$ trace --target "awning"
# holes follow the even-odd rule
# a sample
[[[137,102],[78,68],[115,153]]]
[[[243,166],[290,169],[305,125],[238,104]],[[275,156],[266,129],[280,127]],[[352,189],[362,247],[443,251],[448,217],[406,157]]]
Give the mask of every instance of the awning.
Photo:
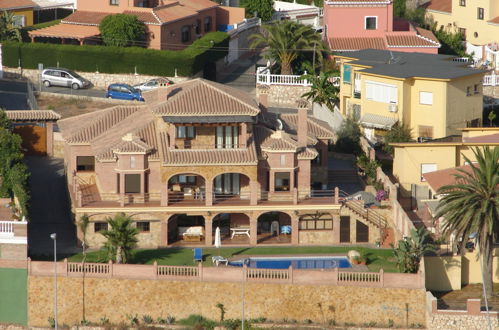
[[[80,25],[60,23],[52,26],[28,32],[30,37],[50,37],[59,38],[78,39],[82,39],[100,36],[100,32],[98,26]]]
[[[370,128],[375,128],[380,129],[387,130],[391,129],[394,124],[399,120],[397,119],[369,113],[365,113],[362,117],[360,121],[360,124],[365,127]]]
[[[245,115],[237,115],[235,116],[163,116],[163,119],[165,122],[178,124],[201,123],[240,123],[244,122],[249,123],[253,123],[254,121],[253,117]]]
[[[34,8],[37,10],[43,10],[61,8],[70,9],[74,9],[75,5],[74,1],[54,0],[33,0],[33,2],[38,6]]]

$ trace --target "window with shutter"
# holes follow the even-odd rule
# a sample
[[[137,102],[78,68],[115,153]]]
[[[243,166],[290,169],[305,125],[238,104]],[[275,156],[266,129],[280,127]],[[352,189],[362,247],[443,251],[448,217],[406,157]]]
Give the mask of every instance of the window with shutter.
[[[420,99],[419,103],[425,105],[432,105],[433,103],[433,93],[431,92],[420,92]]]

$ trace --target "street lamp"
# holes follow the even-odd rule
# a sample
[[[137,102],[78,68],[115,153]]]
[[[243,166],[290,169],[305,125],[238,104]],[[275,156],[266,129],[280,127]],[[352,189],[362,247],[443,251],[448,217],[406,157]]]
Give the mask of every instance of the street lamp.
[[[56,233],[52,233],[51,235],[50,233],[50,237],[54,242],[54,287],[55,291],[54,296],[54,314],[55,330],[59,329],[58,328],[57,305],[58,307],[57,296],[57,239],[56,241],[57,236]]]

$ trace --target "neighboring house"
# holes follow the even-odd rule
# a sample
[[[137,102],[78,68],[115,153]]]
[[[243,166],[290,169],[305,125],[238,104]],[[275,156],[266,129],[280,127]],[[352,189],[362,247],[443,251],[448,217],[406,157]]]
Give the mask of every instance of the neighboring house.
[[[300,102],[297,109],[280,110],[279,114],[269,111],[266,100],[267,94],[263,94],[260,105],[247,94],[227,86],[201,79],[194,79],[149,93],[161,96],[162,100],[144,105],[122,105],[62,120],[58,123],[65,141],[65,162],[76,220],[88,213],[91,222],[86,234],[87,244],[94,248],[100,246],[106,239],[98,232],[107,228],[106,218],[118,212],[124,212],[132,216],[139,231],[139,246],[146,247],[193,244],[212,246],[214,229],[220,226],[225,244],[255,245],[259,243],[286,244],[331,244],[343,242],[374,242],[379,239],[381,230],[365,219],[357,219],[345,214],[337,194],[330,190],[313,190],[327,179],[327,145],[334,135],[327,124],[308,115],[308,104],[304,101]]]
[[[299,4],[295,2],[274,1],[274,9],[273,20],[292,20],[302,24],[310,25],[317,30],[322,28],[322,8],[319,8],[312,5],[307,5]]]
[[[417,199],[433,199],[437,191],[442,185],[450,183],[448,175],[454,173],[454,168],[466,165],[463,155],[474,161],[474,155],[471,149],[475,147],[492,146],[490,147],[499,146],[499,128],[462,128],[462,136],[451,136],[444,138],[421,143],[414,142],[410,143],[393,143],[394,153],[393,174],[397,179],[400,184],[402,195],[407,196],[411,196]]]
[[[176,1],[156,0],[80,0],[77,4],[77,11],[62,20],[60,24],[28,32],[34,42],[41,38],[59,38],[64,43],[89,44],[96,44],[101,42],[100,37],[99,25],[103,18],[111,14],[123,13],[137,16],[147,27],[146,39],[148,48],[179,50],[184,48],[208,32],[216,31],[218,24],[230,24],[233,20],[232,15],[240,16],[245,9],[221,7],[216,3],[208,0],[180,0]]]
[[[33,19],[33,10],[36,5],[33,1],[29,0],[0,0],[0,12],[6,11],[12,13],[14,21],[14,25],[18,27],[30,26],[34,24]]]
[[[405,52],[416,52],[437,54],[440,43],[431,31],[423,29],[404,19],[393,17],[393,0],[325,0],[324,5],[324,36],[333,51],[352,51],[364,49],[384,49]]]
[[[497,68],[499,67],[499,1],[495,0],[432,0],[423,5],[426,10],[426,19],[435,24],[437,29],[442,29],[454,32],[459,32],[463,34],[466,40],[467,48],[467,52],[474,55],[475,60],[483,60]]]
[[[383,135],[399,120],[411,128],[414,138],[430,139],[443,137],[457,133],[460,127],[482,126],[482,112],[483,106],[482,81],[485,71],[470,68],[459,62],[453,60],[453,56],[416,53],[393,52],[369,49],[360,51],[340,53],[334,56],[341,61],[340,110],[344,116],[352,116],[359,121],[364,130],[365,135],[372,143],[382,139]]]

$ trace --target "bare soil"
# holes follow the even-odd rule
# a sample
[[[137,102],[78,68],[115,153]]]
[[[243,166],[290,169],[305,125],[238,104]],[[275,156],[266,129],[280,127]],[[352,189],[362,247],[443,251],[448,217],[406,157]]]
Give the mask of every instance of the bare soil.
[[[485,302],[482,296],[483,291],[481,284],[470,284],[465,286],[460,290],[453,291],[447,292],[432,292],[434,296],[438,299],[438,309],[466,310],[466,303],[467,299],[476,299],[481,298],[482,311],[485,309]],[[489,310],[499,311],[499,283],[494,283],[494,296],[490,299],[488,301]]]
[[[68,98],[59,97],[53,96],[38,96],[37,98],[38,106],[40,110],[52,110],[56,112],[62,116],[62,118],[66,118],[74,116],[92,112],[97,111],[114,106],[112,103],[95,101],[90,99]]]

